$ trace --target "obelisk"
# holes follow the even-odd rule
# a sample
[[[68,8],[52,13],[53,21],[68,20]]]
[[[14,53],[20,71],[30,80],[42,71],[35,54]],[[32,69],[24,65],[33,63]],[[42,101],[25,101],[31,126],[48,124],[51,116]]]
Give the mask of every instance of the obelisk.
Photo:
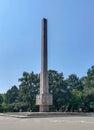
[[[48,112],[49,110],[49,105],[52,105],[52,96],[49,92],[48,76],[48,59],[47,55],[48,57],[47,50],[47,19],[43,18],[42,21],[42,37],[41,52],[41,66],[40,81],[40,93],[41,94],[37,95],[36,100],[36,105],[39,105],[40,106],[40,110],[38,111],[43,112]]]

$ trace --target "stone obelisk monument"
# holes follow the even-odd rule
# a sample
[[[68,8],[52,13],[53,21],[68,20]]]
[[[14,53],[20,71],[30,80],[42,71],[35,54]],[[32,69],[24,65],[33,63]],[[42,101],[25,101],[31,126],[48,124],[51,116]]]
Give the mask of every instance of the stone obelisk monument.
[[[49,92],[48,76],[48,62],[47,55],[48,57],[47,52],[47,19],[43,18],[42,23],[42,38],[41,53],[41,66],[40,81],[40,93],[41,94],[37,95],[36,100],[36,105],[39,105],[40,107],[40,112],[48,112],[49,110],[49,105],[52,105],[52,96]]]

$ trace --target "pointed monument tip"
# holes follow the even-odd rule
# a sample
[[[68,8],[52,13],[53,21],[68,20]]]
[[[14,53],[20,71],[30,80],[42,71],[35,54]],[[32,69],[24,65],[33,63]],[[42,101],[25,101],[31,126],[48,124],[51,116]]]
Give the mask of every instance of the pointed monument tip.
[[[43,18],[43,21],[47,21],[47,19],[45,18]]]

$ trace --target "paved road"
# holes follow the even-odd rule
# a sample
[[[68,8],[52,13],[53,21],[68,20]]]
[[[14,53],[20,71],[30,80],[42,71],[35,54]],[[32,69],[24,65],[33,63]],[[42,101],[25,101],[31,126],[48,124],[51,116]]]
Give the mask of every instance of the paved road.
[[[94,117],[60,117],[44,118],[23,118],[25,119],[18,118],[6,117],[0,116],[0,130],[94,130]]]

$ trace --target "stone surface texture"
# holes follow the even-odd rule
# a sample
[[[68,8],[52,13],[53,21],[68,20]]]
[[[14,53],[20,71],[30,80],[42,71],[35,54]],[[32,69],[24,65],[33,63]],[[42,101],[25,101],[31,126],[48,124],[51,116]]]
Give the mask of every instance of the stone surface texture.
[[[52,96],[49,92],[48,77],[48,61],[47,46],[47,19],[43,18],[42,23],[42,38],[41,53],[41,66],[40,81],[40,94],[36,96],[36,105],[39,105],[40,107],[40,112],[45,112],[49,111],[49,105],[52,105]]]

